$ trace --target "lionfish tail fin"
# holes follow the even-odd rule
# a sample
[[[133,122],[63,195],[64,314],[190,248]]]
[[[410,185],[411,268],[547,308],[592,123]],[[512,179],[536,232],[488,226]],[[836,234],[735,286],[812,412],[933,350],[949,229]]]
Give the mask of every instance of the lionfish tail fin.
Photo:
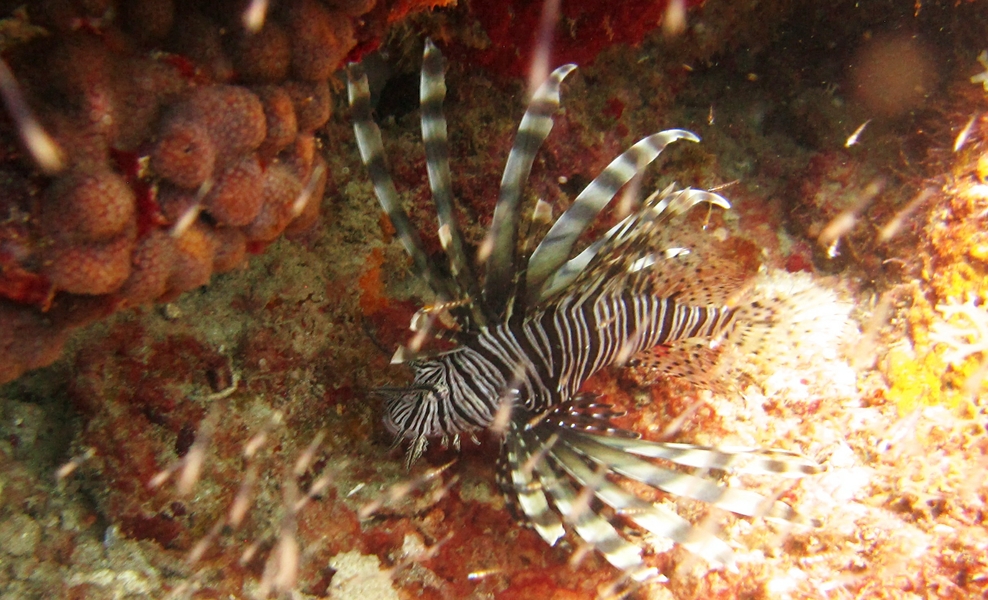
[[[501,467],[502,483],[508,497],[514,499],[516,511],[549,543],[554,544],[570,530],[582,544],[601,553],[606,560],[637,582],[654,579],[659,573],[643,561],[643,550],[630,531],[646,534],[645,540],[653,547],[662,547],[669,541],[680,544],[715,567],[733,567],[734,559],[730,547],[707,527],[695,526],[661,502],[659,492],[700,501],[736,514],[807,526],[819,525],[783,502],[745,489],[722,485],[707,473],[713,471],[746,474],[765,474],[796,478],[818,472],[821,467],[806,457],[786,451],[738,448],[718,448],[646,441],[629,432],[602,423],[610,413],[605,409],[587,417],[582,407],[569,407],[555,410],[533,427],[515,420],[505,441]],[[652,493],[641,490],[641,483],[653,489]]]
[[[850,305],[839,300],[835,292],[816,283],[808,274],[774,271],[761,274],[749,285],[736,306],[733,322],[726,335],[725,346],[730,352],[730,356],[720,367],[722,374],[732,367],[757,375],[769,375],[783,368],[798,368],[827,359],[836,358],[848,329]]]

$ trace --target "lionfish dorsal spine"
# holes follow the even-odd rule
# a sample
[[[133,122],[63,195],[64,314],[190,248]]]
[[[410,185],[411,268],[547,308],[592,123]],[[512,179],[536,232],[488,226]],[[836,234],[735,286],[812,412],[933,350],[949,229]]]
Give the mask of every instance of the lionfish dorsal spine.
[[[610,202],[620,189],[655,160],[668,144],[681,139],[699,142],[699,138],[691,132],[674,129],[659,132],[642,139],[612,161],[577,197],[572,204],[555,222],[529,258],[527,273],[527,284],[531,294],[537,294],[543,284],[568,258],[579,236],[593,221],[604,207]]]
[[[420,104],[422,137],[425,149],[427,170],[432,196],[436,206],[439,229],[439,240],[449,259],[453,279],[458,287],[459,299],[470,298],[469,309],[471,317],[480,325],[486,325],[489,315],[485,314],[480,288],[475,272],[466,256],[462,235],[455,213],[449,157],[447,122],[442,108],[447,91],[444,72],[445,64],[444,57],[430,39],[426,39],[420,81]]]
[[[575,69],[575,65],[569,64],[556,68],[534,94],[521,121],[503,173],[498,197],[491,226],[481,246],[479,254],[486,263],[484,286],[484,297],[495,313],[503,316],[513,296],[515,277],[517,273],[517,248],[519,213],[522,191],[531,171],[535,156],[553,126],[552,117],[560,104],[560,87],[564,78]]]
[[[403,207],[387,166],[380,130],[372,117],[369,87],[363,66],[352,62],[347,69],[348,96],[355,135],[362,160],[367,169],[380,204],[390,220],[403,247],[412,259],[416,275],[427,282],[440,301],[447,302],[458,299],[455,288],[446,276],[441,273],[427,254],[417,230],[412,224]]]
[[[575,256],[558,266],[542,284],[540,292],[530,287],[531,302],[543,303],[572,286],[578,278],[586,273],[592,261],[599,256],[618,257],[624,261],[625,274],[631,275],[663,260],[670,260],[689,252],[682,250],[674,251],[668,248],[657,249],[652,247],[652,236],[661,224],[687,211],[698,203],[703,202],[727,209],[731,207],[727,200],[716,194],[690,188],[677,191],[671,185],[660,192],[655,192],[645,200],[641,209],[625,218]],[[613,284],[623,283],[619,277]]]

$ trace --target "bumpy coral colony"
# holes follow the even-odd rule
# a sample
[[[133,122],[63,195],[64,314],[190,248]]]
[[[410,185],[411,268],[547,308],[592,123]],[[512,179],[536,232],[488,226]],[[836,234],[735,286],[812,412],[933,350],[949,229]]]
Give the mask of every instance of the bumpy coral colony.
[[[573,256],[580,237],[614,196],[675,140],[700,141],[687,130],[666,130],[644,138],[617,158],[581,193],[528,254],[519,231],[523,189],[537,151],[551,129],[563,79],[576,67],[568,65],[556,69],[532,97],[508,157],[490,230],[476,252],[479,269],[474,266],[454,215],[443,101],[446,94],[443,57],[430,41],[424,52],[420,91],[422,128],[430,185],[438,213],[439,237],[449,261],[443,266],[431,260],[402,206],[386,166],[380,131],[372,120],[367,78],[358,64],[348,70],[349,96],[357,141],[380,202],[413,260],[415,273],[431,287],[438,305],[419,312],[411,326],[427,335],[443,311],[453,317],[457,327],[438,332],[457,344],[453,350],[423,355],[418,343],[400,349],[393,362],[407,362],[416,373],[411,387],[381,390],[387,401],[386,423],[399,439],[410,441],[409,464],[423,453],[430,437],[459,444],[459,438],[489,428],[502,435],[499,483],[511,506],[552,546],[570,532],[636,582],[656,579],[658,570],[642,561],[642,548],[625,533],[628,525],[683,545],[715,566],[732,563],[732,552],[723,541],[635,491],[629,482],[700,501],[743,515],[806,523],[790,506],[746,490],[725,486],[703,474],[709,470],[800,477],[818,472],[818,464],[795,453],[778,450],[719,448],[647,441],[611,422],[620,415],[590,394],[579,393],[582,383],[603,367],[643,361],[669,373],[697,377],[717,366],[716,349],[722,345],[754,352],[778,342],[796,305],[823,301],[821,297],[753,297],[745,287],[690,260],[687,249],[670,246],[669,222],[698,203],[730,207],[722,196],[700,190],[667,188],[650,196],[640,207]],[[649,351],[659,344],[670,350],[656,357]]]
[[[5,22],[12,34],[5,43],[2,88],[12,119],[4,124],[0,241],[0,320],[13,325],[0,332],[0,382],[12,381],[25,371],[51,363],[59,354],[70,329],[123,308],[172,299],[208,283],[212,275],[242,266],[247,254],[259,252],[284,233],[299,236],[317,222],[327,177],[324,158],[316,150],[316,133],[331,115],[329,79],[357,44],[357,19],[374,8],[375,2],[295,0],[272,6],[256,33],[243,27],[244,2],[225,0],[206,5],[178,0],[143,0],[136,2],[37,1]],[[389,8],[383,5],[365,28],[383,27]],[[48,154],[32,153],[31,135],[47,140]],[[27,152],[12,143],[18,134],[25,139]],[[299,203],[300,194],[316,201]]]

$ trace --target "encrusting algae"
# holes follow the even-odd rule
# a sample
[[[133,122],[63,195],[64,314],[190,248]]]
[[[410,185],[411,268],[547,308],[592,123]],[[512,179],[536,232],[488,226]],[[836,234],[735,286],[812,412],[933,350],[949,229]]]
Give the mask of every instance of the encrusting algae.
[[[923,265],[919,275],[923,283],[915,282],[907,293],[912,304],[904,316],[914,348],[898,345],[889,351],[887,371],[891,388],[889,398],[898,405],[904,415],[923,405],[943,405],[953,409],[978,410],[980,396],[985,390],[985,367],[988,356],[985,352],[985,323],[988,318],[984,300],[988,297],[988,260],[983,256],[986,240],[982,224],[988,213],[988,187],[983,184],[977,166],[985,154],[982,117],[971,121],[979,127],[966,137],[949,172],[933,184],[941,187],[931,198],[925,228],[929,242],[929,253],[921,256]]]

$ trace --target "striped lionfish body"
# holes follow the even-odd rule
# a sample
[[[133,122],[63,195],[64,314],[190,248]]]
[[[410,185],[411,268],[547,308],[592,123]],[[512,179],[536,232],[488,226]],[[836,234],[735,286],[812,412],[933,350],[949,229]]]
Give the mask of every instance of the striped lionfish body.
[[[732,450],[645,441],[611,424],[617,413],[579,390],[586,379],[602,368],[627,363],[633,356],[656,346],[729,343],[763,307],[732,302],[706,287],[693,285],[683,249],[659,247],[669,221],[701,202],[729,209],[726,199],[702,190],[669,188],[651,195],[640,208],[574,255],[578,238],[623,186],[647,167],[669,143],[682,139],[699,142],[694,133],[669,129],[644,138],[610,163],[580,194],[527,256],[518,249],[518,227],[522,190],[537,151],[551,129],[562,80],[576,67],[568,65],[556,69],[530,100],[507,161],[491,227],[477,252],[478,261],[470,261],[454,215],[443,103],[445,90],[443,57],[431,42],[426,42],[420,88],[422,129],[430,184],[438,215],[440,241],[450,261],[446,269],[431,261],[399,200],[385,163],[380,131],[372,119],[368,85],[360,64],[348,67],[348,89],[358,146],[380,202],[413,262],[413,268],[457,322],[456,349],[435,355],[419,356],[405,347],[396,354],[396,362],[407,362],[414,370],[414,382],[407,388],[382,390],[387,406],[385,422],[400,440],[409,440],[408,464],[423,454],[429,438],[458,439],[487,428],[503,433],[499,482],[511,503],[550,546],[570,532],[636,581],[649,581],[659,574],[642,562],[642,548],[622,533],[628,524],[683,545],[715,565],[731,563],[729,546],[709,532],[694,527],[674,512],[632,493],[621,481],[636,481],[674,495],[697,499],[739,514],[794,521],[800,519],[788,505],[676,468],[662,467],[659,460],[694,469],[800,476],[817,471],[816,463],[793,453],[771,450]],[[412,329],[427,330],[436,313],[420,312]],[[586,503],[586,491],[596,499]]]

